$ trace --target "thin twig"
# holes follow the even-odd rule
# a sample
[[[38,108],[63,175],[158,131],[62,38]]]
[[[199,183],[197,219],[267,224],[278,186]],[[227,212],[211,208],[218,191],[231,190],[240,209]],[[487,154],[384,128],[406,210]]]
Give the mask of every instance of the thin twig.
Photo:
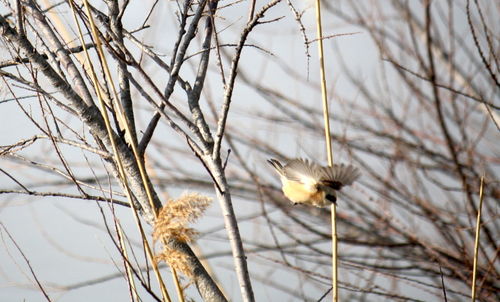
[[[122,253],[122,257],[124,264],[126,273],[126,277],[129,288],[130,293],[132,302],[136,302],[140,301],[138,295],[137,290],[132,272],[132,268],[133,269],[128,260],[129,259],[126,245],[125,243],[123,230],[120,224],[119,224],[115,218],[115,221],[116,234],[118,238],[120,252]]]
[[[363,32],[349,32],[350,33],[331,34],[333,35],[323,36],[321,39],[322,40],[324,41],[325,40],[334,38],[344,36],[349,36],[359,34]],[[307,42],[309,44],[315,43],[316,42],[320,40],[320,39],[321,38],[317,38]]]
[[[0,222],[0,226],[2,226],[2,227],[21,255],[25,261],[38,287],[43,294],[46,300],[50,302],[51,300],[48,294],[38,279],[36,275],[30,262],[24,253],[5,226],[2,222]]]
[[[332,291],[333,287],[331,287],[316,301],[319,302],[320,302]]]
[[[307,36],[305,27],[301,19],[303,14],[298,12],[290,0],[286,0],[288,5],[292,11],[295,17],[295,19],[298,24],[302,37],[304,41],[305,50],[305,54],[307,59],[307,69],[306,67],[307,73],[307,77],[309,80],[309,74],[310,58],[311,56],[309,50],[310,46],[310,42]]]
[[[250,0],[250,5],[249,9],[248,20],[247,22],[249,22],[254,18],[255,6],[256,0]]]
[[[477,268],[478,254],[480,238],[481,220],[481,212],[483,202],[484,184],[484,176],[481,176],[480,180],[479,199],[479,204],[477,212],[477,216],[475,236],[474,252],[473,271],[472,281],[471,288],[472,293],[471,294],[471,301],[474,302],[476,298],[476,290]]]
[[[16,58],[6,61],[0,62],[0,68],[8,67],[13,66],[19,65],[24,63],[28,63],[30,62],[30,58],[24,57],[16,57]],[[73,54],[76,53],[82,52],[84,48],[83,46],[75,46],[77,47],[65,48],[61,51],[68,56]],[[88,43],[84,46],[89,49],[95,47],[95,43]],[[48,59],[48,57],[45,53],[41,55],[46,59]]]
[[[126,37],[134,42],[148,54],[154,61],[168,72],[170,73],[170,78],[165,90],[164,96],[166,101],[160,105],[160,110],[163,110],[169,98],[173,91],[175,81],[181,82],[181,85],[188,93],[191,88],[187,82],[183,82],[178,73],[179,72],[173,73],[172,68],[175,64],[180,44],[186,32],[185,28],[191,1],[185,1],[182,12],[181,21],[179,25],[179,32],[173,50],[170,66],[168,65],[155,54],[147,47],[143,47],[142,43],[129,33],[125,33]],[[159,112],[156,112],[150,121],[139,144],[139,150],[142,155],[145,152],[146,148],[150,141],[158,124],[159,120],[161,116]]]
[[[34,193],[33,192],[24,186],[24,185],[11,175],[1,168],[0,167],[0,172],[4,173],[4,174],[12,180],[21,187],[22,187],[24,191],[23,193],[30,194]],[[0,193],[2,193],[2,190],[0,190]]]
[[[282,0],[274,0],[263,7],[255,16],[252,21],[247,24],[240,37],[240,40],[237,46],[232,60],[231,65],[228,83],[225,92],[221,115],[220,116],[218,122],[217,129],[214,141],[214,146],[212,154],[212,158],[219,158],[222,140],[226,125],[227,118],[232,99],[232,96],[234,85],[236,78],[239,60],[248,35],[256,25],[258,25],[260,20],[268,9],[274,6]]]
[[[98,201],[111,202],[121,206],[130,207],[130,204],[127,202],[121,201],[114,199],[100,196],[86,195],[86,196],[54,192],[45,192],[18,190],[1,189],[0,194],[23,194],[35,196],[50,197],[59,197],[75,199],[88,200]]]
[[[470,0],[467,0],[466,5],[466,12],[468,24],[473,38],[474,44],[478,52],[483,63],[491,78],[497,87],[498,88],[500,88],[500,83],[494,71],[493,71],[484,54],[477,37],[476,32],[472,23],[472,20],[470,12]],[[476,3],[477,5],[477,0]],[[478,8],[479,10],[479,5]],[[481,16],[482,18],[482,13]]]
[[[500,110],[500,106],[494,104],[483,99],[483,98],[479,97],[457,90],[452,87],[436,82],[435,84],[436,86],[450,91],[451,92],[464,96],[464,97],[469,98],[476,102],[483,104],[496,110]],[[430,80],[429,78],[414,71],[413,71],[389,58],[387,59],[381,59],[394,65],[395,67],[400,69],[418,78],[429,82]]]
[[[432,0],[425,0],[425,27],[427,55],[429,62],[428,71],[427,69],[429,80],[430,78],[434,104],[437,114],[440,129],[445,139],[448,150],[453,160],[455,166],[455,170],[461,180],[464,192],[467,198],[467,202],[476,213],[477,209],[473,201],[471,189],[461,163],[459,157],[455,142],[449,129],[443,109],[442,99],[436,84],[437,80],[436,68],[435,67],[433,49],[432,51],[433,37],[431,34],[431,24],[432,20],[431,15],[431,4]],[[495,240],[490,236],[489,237],[492,242]],[[490,232],[486,232],[487,236]]]
[[[212,16],[216,13],[218,1],[208,1],[208,8],[210,12],[205,21],[205,38],[202,44],[202,48],[203,52],[199,63],[195,81],[194,82],[192,90],[188,94],[188,104],[192,115],[192,119],[202,135],[207,147],[204,151],[208,154],[211,150],[213,143],[213,137],[199,104],[202,90],[204,86],[210,57],[210,48],[212,40],[212,34],[214,31],[214,24],[212,21]]]
[[[445,302],[449,301],[447,299],[447,294],[445,285],[444,280],[444,278],[441,265],[439,265],[439,266],[441,281],[442,288],[444,300]]]

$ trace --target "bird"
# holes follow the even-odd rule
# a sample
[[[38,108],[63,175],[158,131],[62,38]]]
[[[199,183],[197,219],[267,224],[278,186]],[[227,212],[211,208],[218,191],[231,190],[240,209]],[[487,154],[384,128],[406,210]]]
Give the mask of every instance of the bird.
[[[282,183],[282,189],[285,196],[295,204],[304,204],[319,207],[324,207],[337,201],[337,191],[339,191],[345,186],[350,185],[361,176],[359,169],[350,164],[336,164],[326,167],[302,158],[292,159],[283,164],[275,159],[269,159],[268,163],[272,165],[279,175]]]

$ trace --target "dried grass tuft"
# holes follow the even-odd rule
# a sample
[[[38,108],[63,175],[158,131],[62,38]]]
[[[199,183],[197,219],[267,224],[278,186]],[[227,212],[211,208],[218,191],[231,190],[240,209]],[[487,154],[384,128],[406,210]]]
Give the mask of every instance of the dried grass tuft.
[[[181,272],[188,277],[193,277],[193,273],[183,253],[169,247],[165,244],[171,240],[186,242],[192,242],[198,233],[193,228],[187,227],[187,224],[195,222],[200,217],[201,217],[212,201],[212,199],[197,193],[186,193],[177,199],[168,201],[160,210],[155,222],[153,233],[153,239],[156,241],[161,240],[164,246],[162,252],[156,256],[156,261],[165,261],[171,267],[177,271]]]
[[[177,250],[164,245],[162,252],[155,257],[156,262],[164,261],[174,270],[182,273],[187,277],[192,280],[194,279],[194,275],[193,271],[186,258],[185,254]]]

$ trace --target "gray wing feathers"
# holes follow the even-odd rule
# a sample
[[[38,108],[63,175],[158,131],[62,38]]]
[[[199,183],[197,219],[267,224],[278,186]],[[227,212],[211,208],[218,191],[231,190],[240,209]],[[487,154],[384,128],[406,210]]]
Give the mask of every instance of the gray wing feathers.
[[[356,179],[360,177],[360,171],[355,167],[351,165],[339,164],[334,165],[331,167],[323,167],[309,160],[299,158],[301,159],[292,159],[284,165],[275,159],[269,159],[268,162],[275,168],[278,173],[287,179],[290,180],[312,185],[320,182],[327,183],[333,187],[341,187],[347,185],[351,185]]]
[[[355,180],[359,178],[361,174],[358,168],[351,165],[340,164],[336,164],[331,167],[327,167],[323,168],[323,176],[321,179],[322,181],[333,182],[339,182],[343,186],[347,185],[351,185]]]
[[[309,180],[313,180],[317,182],[320,180],[323,175],[322,167],[306,159],[293,159],[286,164],[283,169],[285,176],[289,179],[295,181],[304,182],[305,178]]]
[[[280,175],[283,175],[283,167],[281,163],[278,160],[274,159],[270,159],[269,158],[268,163],[271,164]]]

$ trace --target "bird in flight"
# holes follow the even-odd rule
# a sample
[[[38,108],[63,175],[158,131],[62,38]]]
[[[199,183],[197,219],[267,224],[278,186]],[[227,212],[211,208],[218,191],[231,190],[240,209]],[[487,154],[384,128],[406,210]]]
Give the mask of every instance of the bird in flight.
[[[299,203],[321,207],[337,202],[337,191],[339,191],[345,186],[350,185],[361,176],[359,169],[351,165],[341,164],[325,167],[308,160],[299,158],[290,160],[283,164],[275,159],[269,159],[268,161],[280,175],[284,195],[295,204]]]

